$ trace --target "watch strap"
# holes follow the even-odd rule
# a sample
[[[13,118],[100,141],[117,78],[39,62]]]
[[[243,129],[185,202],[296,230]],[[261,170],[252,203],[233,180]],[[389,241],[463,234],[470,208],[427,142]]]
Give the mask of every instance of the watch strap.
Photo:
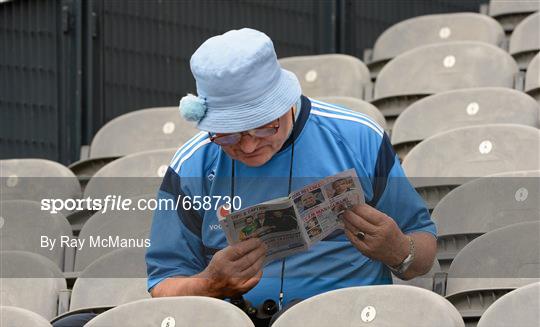
[[[388,267],[396,276],[401,277],[409,267],[413,261],[414,259],[416,250],[415,249],[415,244],[414,240],[411,236],[407,235],[406,235],[409,241],[409,252],[407,256],[399,265],[392,267],[393,266],[388,266]]]

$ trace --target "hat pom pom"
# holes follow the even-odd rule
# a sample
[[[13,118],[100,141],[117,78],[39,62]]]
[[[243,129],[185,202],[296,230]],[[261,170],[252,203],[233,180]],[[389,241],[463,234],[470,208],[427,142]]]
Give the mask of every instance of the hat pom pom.
[[[198,97],[191,94],[188,94],[181,99],[180,104],[180,110],[182,117],[188,121],[193,121],[197,122],[201,120],[205,116],[207,108],[204,99]]]

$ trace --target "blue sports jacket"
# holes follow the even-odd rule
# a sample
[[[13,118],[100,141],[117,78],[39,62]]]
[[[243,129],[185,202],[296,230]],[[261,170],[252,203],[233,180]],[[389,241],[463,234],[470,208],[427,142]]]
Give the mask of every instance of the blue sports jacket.
[[[215,252],[227,246],[227,241],[218,221],[219,205],[212,200],[210,210],[198,210],[182,205],[182,199],[190,200],[195,196],[235,196],[240,199],[243,208],[279,197],[288,196],[289,172],[292,164],[292,191],[296,190],[309,183],[351,168],[355,169],[363,188],[366,202],[394,219],[404,233],[425,232],[436,235],[436,229],[422,199],[408,181],[393,150],[388,137],[380,126],[366,115],[301,96],[301,109],[295,123],[293,132],[282,148],[269,162],[259,167],[250,167],[236,161],[232,174],[233,162],[218,146],[210,141],[207,133],[201,132],[181,147],[173,157],[158,194],[158,199],[167,199],[176,202],[181,199],[177,209],[158,208],[154,214],[150,237],[151,243],[146,255],[149,290],[165,278],[173,276],[191,276],[204,270]],[[342,231],[337,231],[307,251],[286,258],[284,274],[284,303],[294,299],[302,299],[331,290],[354,286],[392,283],[391,274],[388,268],[380,262],[369,259],[353,247]],[[268,298],[278,302],[282,264],[281,260],[268,264],[264,269],[262,278],[256,287],[243,296],[257,306]],[[294,157],[291,152],[294,141]]]

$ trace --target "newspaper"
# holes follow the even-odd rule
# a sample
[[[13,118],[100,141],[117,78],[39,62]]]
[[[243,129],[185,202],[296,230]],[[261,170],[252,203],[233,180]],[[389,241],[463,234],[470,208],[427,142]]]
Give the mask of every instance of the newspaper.
[[[309,249],[312,245],[328,236],[337,229],[343,229],[342,214],[353,206],[364,203],[364,195],[354,168],[350,169],[308,185],[286,197],[272,200],[235,212],[221,219],[220,222],[225,232],[229,244],[236,244],[244,240],[255,237],[259,238],[268,246],[267,261],[272,261]]]

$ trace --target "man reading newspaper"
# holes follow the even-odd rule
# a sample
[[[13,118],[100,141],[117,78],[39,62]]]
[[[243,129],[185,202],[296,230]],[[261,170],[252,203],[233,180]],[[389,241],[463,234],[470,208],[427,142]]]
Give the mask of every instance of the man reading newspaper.
[[[391,271],[405,280],[427,273],[434,260],[436,247],[435,226],[422,200],[407,180],[385,132],[368,116],[303,96],[297,77],[279,66],[272,42],[265,34],[251,29],[240,29],[210,38],[199,47],[191,58],[191,69],[196,81],[197,95],[188,95],[181,100],[180,109],[183,117],[196,123],[201,132],[181,147],[172,159],[158,194],[158,199],[171,199],[181,204],[176,208],[160,208],[155,211],[151,233],[151,245],[147,250],[148,288],[153,297],[195,295],[223,298],[242,296],[256,306],[267,300],[289,302],[343,287],[392,283]],[[350,169],[355,171],[365,204],[349,206],[351,199],[337,197],[353,187],[349,180],[331,190],[314,190],[304,199],[306,214],[304,224],[309,238],[317,238],[326,228],[322,221],[313,218],[327,210],[333,210],[343,218],[343,229],[337,229],[307,249],[273,261],[266,260],[270,248],[261,240],[265,231],[255,238],[256,224],[245,229],[243,239],[232,245],[227,242],[226,233],[219,223],[219,218],[273,199],[282,198],[310,184]],[[271,230],[281,228],[279,224],[266,220],[278,219],[254,210],[241,225],[245,227],[257,221]],[[211,208],[196,206],[195,200],[207,196],[212,197]],[[335,196],[334,207],[322,207],[316,203]],[[285,238],[274,242],[288,242],[285,237],[297,237],[283,228]],[[304,246],[299,238],[290,244]],[[193,199],[193,206],[184,205]]]

